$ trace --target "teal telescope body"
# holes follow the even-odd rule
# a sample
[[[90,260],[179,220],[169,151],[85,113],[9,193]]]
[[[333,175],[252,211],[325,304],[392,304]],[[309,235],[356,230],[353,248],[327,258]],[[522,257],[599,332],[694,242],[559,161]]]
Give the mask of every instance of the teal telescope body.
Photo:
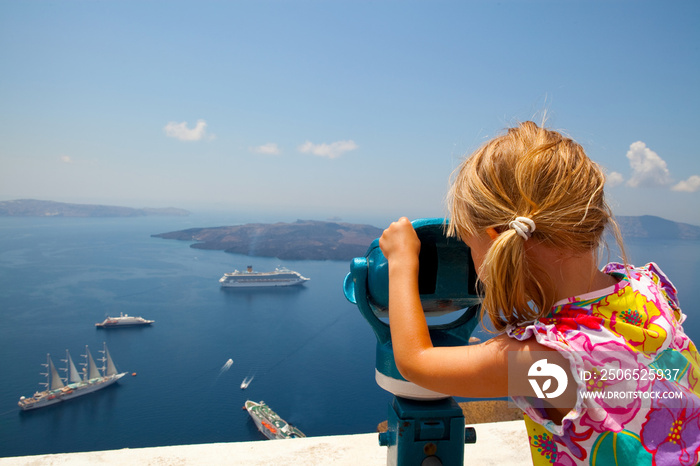
[[[476,273],[469,249],[459,238],[449,238],[444,234],[445,220],[440,218],[414,220],[412,224],[421,242],[419,261],[419,291],[421,301],[428,323],[431,338],[434,346],[458,346],[467,345],[472,332],[478,323],[479,300],[476,289]],[[377,338],[376,367],[376,379],[379,386],[396,395],[411,399],[438,399],[448,397],[446,395],[426,390],[407,381],[401,376],[395,364],[389,326],[386,320],[388,316],[388,263],[379,246],[379,239],[374,239],[365,256],[353,259],[350,266],[350,273],[345,277],[344,290],[346,298],[357,306],[372,328]],[[462,315],[450,322],[430,324],[431,318],[462,311]]]
[[[388,447],[387,464],[404,466],[448,465],[462,466],[464,462],[464,444],[476,442],[476,434],[473,428],[465,428],[464,416],[460,407],[451,396],[422,388],[404,379],[396,367],[388,322],[389,300],[389,285],[388,264],[376,239],[371,244],[365,256],[353,259],[344,282],[344,292],[347,299],[356,305],[373,330],[377,339],[375,376],[379,386],[395,395],[389,407],[387,431],[379,435],[379,444]],[[426,317],[433,346],[468,346],[471,334],[478,323],[479,301],[476,288],[477,278],[469,248],[457,238],[447,238],[445,234],[445,220],[440,218],[414,220],[412,224],[421,242],[419,261],[419,294]],[[447,322],[446,318],[458,312],[457,317]]]

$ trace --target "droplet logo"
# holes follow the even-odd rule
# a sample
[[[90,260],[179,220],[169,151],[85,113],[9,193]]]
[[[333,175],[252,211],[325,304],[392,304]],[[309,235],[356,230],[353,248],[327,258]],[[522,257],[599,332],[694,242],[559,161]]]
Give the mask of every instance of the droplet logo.
[[[528,380],[538,398],[555,398],[561,395],[567,387],[568,381],[566,372],[559,365],[552,363],[548,363],[547,359],[540,359],[531,365],[528,371],[528,376],[533,377],[542,378],[547,377],[541,387],[537,379],[529,378]],[[556,380],[557,384],[556,390],[548,392],[552,384],[552,379]]]

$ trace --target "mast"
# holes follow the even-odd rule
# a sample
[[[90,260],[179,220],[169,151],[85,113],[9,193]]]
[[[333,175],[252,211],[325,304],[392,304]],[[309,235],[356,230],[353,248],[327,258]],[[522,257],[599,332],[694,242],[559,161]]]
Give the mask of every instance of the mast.
[[[41,375],[46,375],[47,379],[47,382],[41,384],[46,386],[46,390],[49,391],[55,389],[63,388],[64,386],[63,382],[50,357],[50,353],[47,353],[47,363],[42,365],[47,367],[47,373]]]
[[[103,342],[103,350],[101,350],[103,356],[101,360],[103,364],[102,368],[103,376],[107,377],[118,374],[115,364],[114,364],[106,345],[106,342]]]
[[[86,358],[86,363],[80,363],[85,366],[83,369],[83,380],[87,382],[92,379],[100,378],[101,376],[87,345],[86,346],[86,354],[82,356]]]
[[[40,383],[40,385],[43,385],[47,391],[50,390],[50,386],[51,382],[50,377],[50,355],[51,354],[47,353],[47,361],[44,365],[43,363],[42,366],[46,367],[46,373],[40,373],[40,375],[42,375],[46,377],[46,382],[44,383]]]
[[[66,372],[66,379],[65,379],[67,383],[77,383],[82,381],[80,374],[76,368],[74,363],[70,355],[68,350],[66,350],[66,359],[61,361],[66,362],[66,368],[64,369]]]

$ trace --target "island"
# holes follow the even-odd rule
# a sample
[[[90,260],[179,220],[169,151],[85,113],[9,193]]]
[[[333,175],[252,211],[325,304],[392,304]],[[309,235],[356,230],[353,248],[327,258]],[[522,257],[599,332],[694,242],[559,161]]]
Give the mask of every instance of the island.
[[[152,235],[152,237],[193,242],[190,247],[200,249],[217,250],[250,256],[275,257],[285,260],[350,260],[356,257],[364,256],[370,243],[382,234],[382,229],[369,225],[326,221],[298,220],[293,223],[276,223],[272,224],[254,223],[244,225],[189,229]],[[700,240],[700,227],[683,223],[673,222],[659,217],[649,216],[621,216],[616,218],[625,239],[682,240]],[[610,244],[614,243],[614,238],[607,238]]]
[[[17,199],[19,200],[0,201],[0,216],[7,217],[130,217],[153,216],[187,216],[191,213],[185,209],[171,208],[134,208],[117,206],[67,203],[30,199]]]
[[[256,223],[234,226],[225,226],[209,228],[196,228],[151,235],[154,237],[195,242],[190,247],[199,249],[222,250],[226,252],[253,256],[274,257],[284,260],[347,260],[364,255],[372,241],[380,236],[383,230],[370,225],[308,220],[298,220],[293,223],[281,223],[268,224]]]
[[[696,240],[700,239],[700,227],[684,223],[674,222],[660,217],[648,215],[642,216],[620,216],[616,217],[624,239],[639,238],[644,238],[656,240]]]

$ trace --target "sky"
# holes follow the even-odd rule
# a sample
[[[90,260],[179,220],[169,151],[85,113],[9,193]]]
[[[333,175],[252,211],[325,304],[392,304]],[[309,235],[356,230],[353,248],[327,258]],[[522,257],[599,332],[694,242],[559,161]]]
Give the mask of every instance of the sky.
[[[606,193],[616,215],[654,215],[700,226],[700,145],[696,139],[700,128],[700,2],[694,1],[401,1],[378,0],[196,1],[0,1],[0,200],[31,199],[138,207],[178,207],[190,210],[279,212],[298,218],[355,220],[433,217],[445,216],[444,199],[453,169],[482,143],[524,120],[543,122],[577,140],[608,175]]]

